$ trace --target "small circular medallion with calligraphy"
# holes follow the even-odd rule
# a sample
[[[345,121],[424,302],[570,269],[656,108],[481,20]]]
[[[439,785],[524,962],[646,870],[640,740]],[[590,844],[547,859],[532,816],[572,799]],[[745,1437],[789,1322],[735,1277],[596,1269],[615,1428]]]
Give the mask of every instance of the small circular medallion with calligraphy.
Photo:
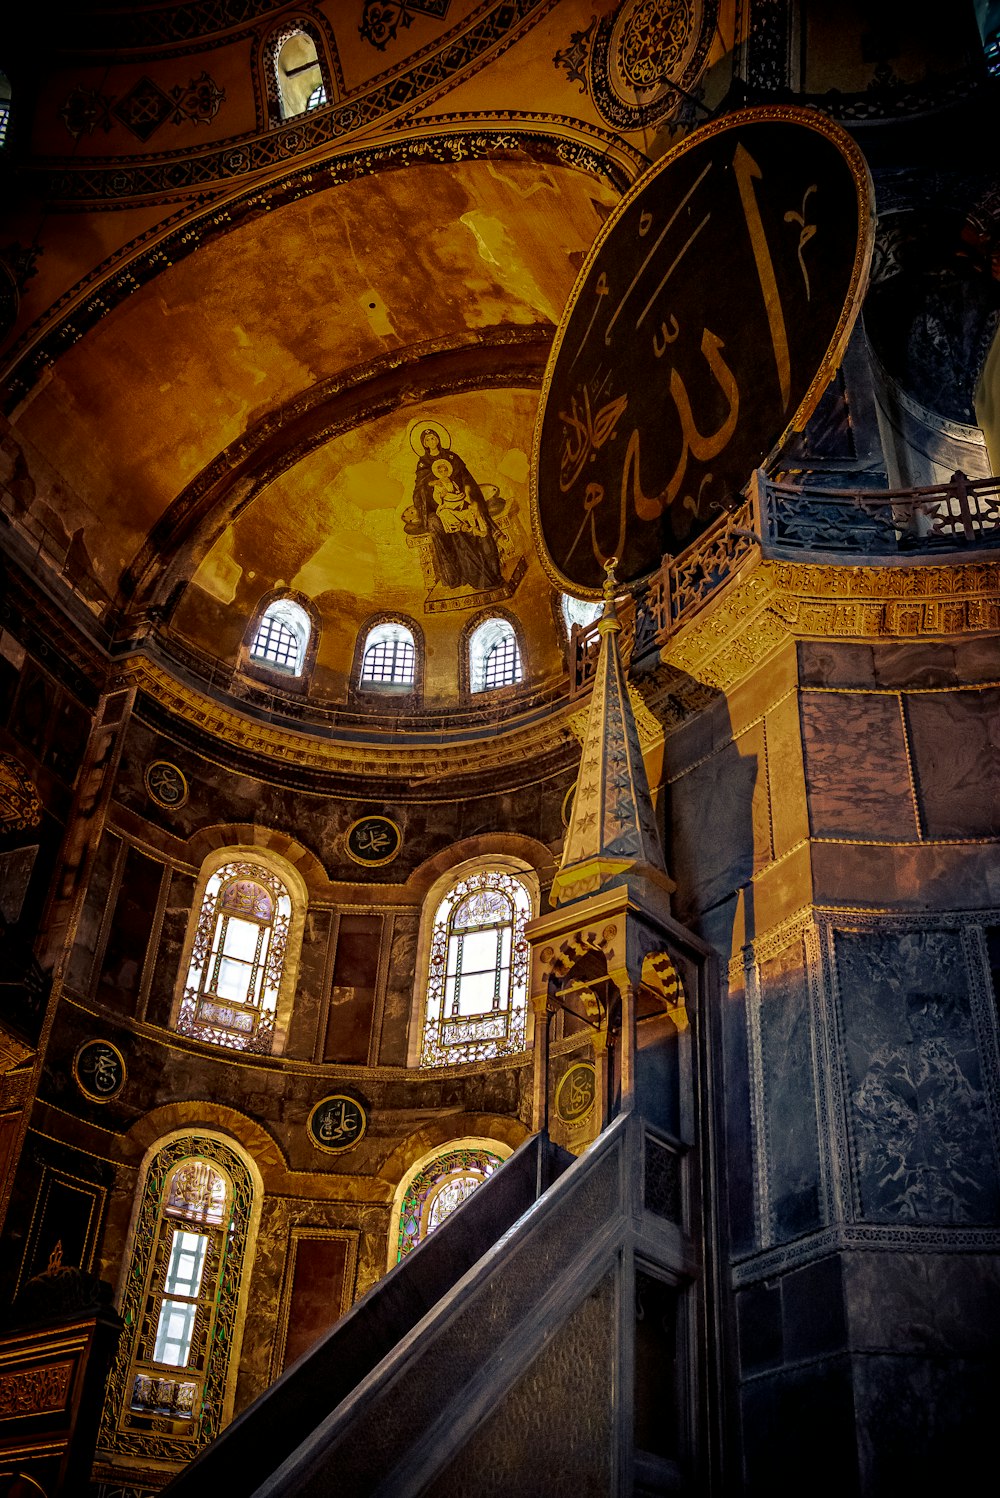
[[[579,1062],[570,1067],[559,1082],[556,1092],[555,1107],[557,1115],[562,1122],[569,1124],[580,1122],[588,1115],[594,1106],[597,1095],[597,1076],[595,1067],[591,1063]]]
[[[146,789],[152,800],[161,806],[170,809],[182,806],[188,800],[188,785],[182,772],[172,763],[165,761],[155,761],[146,766],[144,778]]]
[[[73,1076],[82,1093],[91,1100],[101,1103],[110,1101],[121,1092],[127,1077],[127,1070],[124,1058],[118,1048],[109,1042],[95,1039],[84,1042],[77,1051],[73,1063]]]
[[[314,1106],[306,1122],[311,1144],[325,1152],[336,1153],[345,1152],[359,1143],[367,1129],[367,1115],[365,1109],[357,1099],[344,1095],[333,1095],[322,1100]]]
[[[346,852],[353,861],[368,866],[376,866],[389,863],[396,857],[401,847],[402,835],[398,825],[386,816],[371,815],[356,820],[348,829],[345,840]]]

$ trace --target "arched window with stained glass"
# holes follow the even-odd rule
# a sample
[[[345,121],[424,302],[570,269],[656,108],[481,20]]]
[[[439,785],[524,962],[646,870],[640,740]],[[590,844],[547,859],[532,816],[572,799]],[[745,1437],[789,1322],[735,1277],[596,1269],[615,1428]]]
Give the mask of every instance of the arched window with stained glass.
[[[405,1257],[453,1212],[487,1179],[499,1168],[509,1151],[497,1152],[501,1148],[465,1144],[459,1147],[452,1147],[421,1164],[406,1178],[398,1206],[398,1224],[394,1238],[395,1263]]]
[[[229,1048],[263,1054],[271,1052],[291,914],[291,899],[282,881],[267,868],[252,863],[231,862],[217,869],[208,881],[195,934],[185,987],[176,1024],[177,1030],[192,1037]]]
[[[437,910],[431,935],[427,996],[419,1064],[426,1067],[483,1060],[523,1051],[526,1047],[528,954],[525,926],[532,914],[532,898],[524,881],[503,869],[488,869],[464,875],[447,891]]]
[[[119,1307],[126,1327],[111,1372],[98,1446],[105,1451],[186,1461],[218,1432],[231,1410],[251,1234],[255,1188],[248,1166],[231,1147],[212,1137],[187,1136],[163,1145],[149,1162],[131,1237],[134,1248]]]

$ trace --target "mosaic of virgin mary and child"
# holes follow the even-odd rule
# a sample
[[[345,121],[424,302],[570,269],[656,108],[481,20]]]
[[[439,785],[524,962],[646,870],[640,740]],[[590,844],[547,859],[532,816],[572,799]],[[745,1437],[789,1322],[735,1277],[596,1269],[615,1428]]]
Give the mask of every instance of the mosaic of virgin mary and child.
[[[429,536],[436,582],[448,588],[468,587],[478,592],[501,587],[504,582],[492,514],[503,508],[503,501],[496,497],[488,499],[461,457],[450,446],[450,440],[443,428],[429,425],[414,430],[411,440],[418,455],[413,496],[413,523],[406,528],[414,534]]]

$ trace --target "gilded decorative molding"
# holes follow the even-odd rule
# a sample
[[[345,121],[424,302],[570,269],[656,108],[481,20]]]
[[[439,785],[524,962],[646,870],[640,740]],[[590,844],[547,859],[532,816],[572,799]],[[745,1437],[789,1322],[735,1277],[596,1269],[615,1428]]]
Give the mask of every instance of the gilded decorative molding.
[[[556,707],[551,715],[504,734],[496,734],[494,725],[484,725],[482,736],[431,745],[384,745],[371,740],[354,744],[268,725],[224,707],[203,693],[177,679],[162,666],[138,655],[126,663],[124,676],[170,716],[233,747],[285,766],[342,775],[377,776],[438,782],[464,773],[474,756],[477,777],[486,781],[500,769],[523,767],[527,758],[533,761],[566,747],[570,735],[564,708]]]
[[[685,699],[688,683],[698,697],[708,689],[726,693],[784,641],[803,638],[878,639],[918,639],[928,634],[961,635],[1000,629],[1000,563],[986,560],[914,567],[838,566],[758,560],[741,571],[728,587],[686,627],[682,627],[663,645],[659,660],[672,671],[647,693],[647,702],[655,712],[670,697]]]

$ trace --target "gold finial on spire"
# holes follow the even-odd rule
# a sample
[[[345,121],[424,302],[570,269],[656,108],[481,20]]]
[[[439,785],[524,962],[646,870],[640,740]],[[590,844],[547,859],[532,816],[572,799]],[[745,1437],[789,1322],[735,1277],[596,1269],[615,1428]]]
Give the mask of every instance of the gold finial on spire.
[[[616,631],[620,628],[615,601],[615,593],[617,585],[615,574],[615,570],[618,564],[617,556],[612,556],[603,564],[606,575],[603,585],[603,611],[599,626],[599,633],[606,633],[610,631]]]

